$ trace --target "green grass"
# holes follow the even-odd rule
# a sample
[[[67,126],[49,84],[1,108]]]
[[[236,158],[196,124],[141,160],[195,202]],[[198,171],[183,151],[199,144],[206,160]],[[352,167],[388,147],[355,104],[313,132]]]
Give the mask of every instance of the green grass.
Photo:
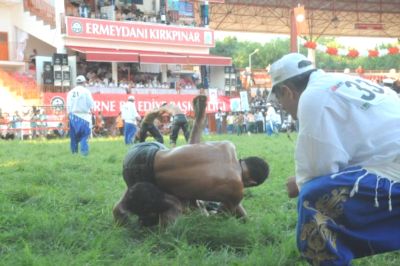
[[[68,140],[0,141],[0,265],[219,265],[308,265],[300,257],[295,244],[296,208],[296,200],[287,198],[285,187],[286,178],[294,174],[294,144],[283,134],[279,136],[268,137],[264,135],[238,136],[227,135],[213,136],[205,136],[204,140],[214,140],[229,139],[236,144],[239,157],[253,155],[265,158],[271,166],[271,172],[269,180],[261,186],[246,191],[243,203],[248,212],[249,218],[246,223],[228,217],[204,217],[196,212],[183,216],[173,225],[164,230],[157,228],[146,229],[140,228],[134,222],[130,228],[117,227],[113,222],[111,211],[114,204],[121,196],[125,188],[121,173],[123,159],[128,149],[123,143],[122,138],[94,139],[90,140],[90,155],[86,157],[70,154]],[[400,265],[399,253],[395,252],[353,261],[355,265]],[[184,144],[181,137],[177,145]]]

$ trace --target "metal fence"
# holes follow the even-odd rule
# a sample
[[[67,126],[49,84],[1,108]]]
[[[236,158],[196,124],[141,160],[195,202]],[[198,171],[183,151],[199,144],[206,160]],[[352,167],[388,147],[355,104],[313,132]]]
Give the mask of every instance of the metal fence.
[[[40,138],[51,138],[64,137],[68,131],[68,123],[66,111],[63,107],[45,106],[25,106],[23,109],[12,114],[4,113],[0,114],[0,137],[3,139],[18,139],[22,140]]]

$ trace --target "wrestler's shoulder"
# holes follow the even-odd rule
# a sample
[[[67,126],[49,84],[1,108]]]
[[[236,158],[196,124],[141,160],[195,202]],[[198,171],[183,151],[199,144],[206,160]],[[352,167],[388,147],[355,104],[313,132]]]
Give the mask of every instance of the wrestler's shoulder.
[[[221,140],[223,141],[210,141],[204,142],[204,144],[212,146],[216,146],[227,147],[235,148],[235,146],[231,141],[225,140]]]

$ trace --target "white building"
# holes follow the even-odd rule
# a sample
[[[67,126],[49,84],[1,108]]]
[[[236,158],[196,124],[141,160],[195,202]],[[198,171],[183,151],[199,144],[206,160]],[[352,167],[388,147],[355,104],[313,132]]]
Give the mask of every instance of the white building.
[[[179,94],[192,94],[193,87],[178,84],[179,77],[190,76],[200,79],[207,77],[208,87],[219,89],[218,95],[225,95],[224,67],[232,64],[231,58],[210,55],[208,49],[215,46],[214,31],[201,25],[202,18],[196,12],[192,2],[182,1],[187,7],[184,14],[177,7],[160,5],[169,1],[135,1],[139,4],[128,4],[132,1],[116,0],[112,1],[94,0],[83,1],[79,0],[0,0],[0,74],[0,108],[10,111],[22,105],[41,105],[52,104],[52,93],[64,93],[74,85],[74,78],[78,73],[78,62],[100,62],[109,64],[111,71],[110,80],[117,84],[121,79],[118,75],[118,68],[124,63],[134,64],[141,72],[158,74],[158,86],[145,87],[141,90],[134,90],[134,93],[142,93],[145,100],[155,94],[171,94],[170,87],[179,87]],[[38,89],[25,86],[24,79],[37,81]],[[30,65],[34,49],[36,50],[35,65]],[[107,92],[111,94],[118,94],[119,88]],[[17,90],[9,84],[17,81]],[[15,73],[24,73],[22,78]],[[159,84],[169,84],[167,88]],[[66,55],[64,59],[57,56]],[[128,72],[129,78],[134,74]],[[113,2],[114,6],[106,5]],[[114,111],[109,115],[115,115]],[[99,108],[105,104],[101,103]]]

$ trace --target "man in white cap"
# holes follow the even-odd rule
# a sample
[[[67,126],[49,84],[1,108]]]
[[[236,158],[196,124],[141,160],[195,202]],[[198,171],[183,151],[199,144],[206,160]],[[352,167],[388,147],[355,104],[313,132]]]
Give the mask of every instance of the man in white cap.
[[[394,96],[392,91],[362,78],[343,74],[326,73],[315,68],[310,60],[297,52],[285,56],[272,64],[270,71],[273,86],[270,99],[275,96],[285,110],[289,112],[293,118],[299,120],[299,130],[295,155],[296,165],[296,176],[288,180],[287,186],[289,197],[298,197],[297,245],[302,255],[313,265],[350,265],[352,259],[400,249],[400,185],[395,183],[400,182],[400,99]]]
[[[80,151],[82,155],[86,156],[89,152],[88,139],[91,134],[91,127],[92,119],[91,110],[94,106],[94,102],[90,91],[86,88],[84,86],[86,79],[83,75],[79,75],[76,79],[76,86],[68,92],[67,97],[67,111],[69,116],[70,140],[70,147],[72,153],[78,153],[78,147],[80,143]]]
[[[121,111],[122,115],[122,118],[124,122],[124,138],[125,144],[129,145],[133,143],[133,138],[135,135],[137,130],[136,125],[137,125],[137,121],[140,120],[140,116],[137,111],[135,104],[135,97],[131,94],[128,98],[128,100],[123,107]]]

